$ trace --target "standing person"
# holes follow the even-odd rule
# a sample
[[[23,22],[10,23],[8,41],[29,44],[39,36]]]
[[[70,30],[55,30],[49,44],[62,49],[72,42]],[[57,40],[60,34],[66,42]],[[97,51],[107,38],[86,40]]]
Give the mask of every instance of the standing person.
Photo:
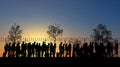
[[[5,46],[4,45],[4,50],[3,57],[7,57],[6,56],[8,52],[9,44],[7,42]]]
[[[20,43],[19,41],[16,47],[16,57],[20,57]]]
[[[54,43],[53,50],[53,57],[55,57],[56,49],[56,43]]]
[[[69,53],[69,57],[71,57],[71,50],[72,46],[70,42],[68,46]]]
[[[118,52],[119,46],[118,45],[118,41],[115,42],[115,47],[114,48],[116,57],[118,57]]]

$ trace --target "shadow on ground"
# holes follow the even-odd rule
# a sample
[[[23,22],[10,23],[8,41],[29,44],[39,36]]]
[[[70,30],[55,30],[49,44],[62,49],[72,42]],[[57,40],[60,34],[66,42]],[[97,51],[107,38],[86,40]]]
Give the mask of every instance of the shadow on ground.
[[[0,58],[0,64],[78,64],[76,65],[80,64],[78,65],[83,64],[120,64],[120,58]]]

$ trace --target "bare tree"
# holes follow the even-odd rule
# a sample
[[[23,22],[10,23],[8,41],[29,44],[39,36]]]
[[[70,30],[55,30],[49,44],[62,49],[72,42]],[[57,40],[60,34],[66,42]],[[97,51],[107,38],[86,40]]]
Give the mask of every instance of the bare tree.
[[[50,37],[54,39],[54,44],[56,42],[56,38],[63,33],[63,29],[60,28],[60,25],[50,25],[49,24],[47,33],[49,36]]]
[[[112,32],[111,31],[107,29],[106,25],[100,24],[96,27],[98,28],[93,29],[93,35],[92,36],[94,41],[98,41],[104,43],[104,42],[108,42],[112,40]]]
[[[22,35],[22,30],[20,29],[20,25],[18,25],[14,24],[11,28],[9,32],[8,39],[7,37],[8,41],[13,42],[20,42],[22,37],[21,33]]]

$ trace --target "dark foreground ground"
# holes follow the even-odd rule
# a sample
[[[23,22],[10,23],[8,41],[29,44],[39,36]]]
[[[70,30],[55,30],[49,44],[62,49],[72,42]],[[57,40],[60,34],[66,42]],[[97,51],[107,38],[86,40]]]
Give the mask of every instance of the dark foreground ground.
[[[120,58],[0,58],[0,64],[78,64],[76,65],[85,64],[120,64]]]

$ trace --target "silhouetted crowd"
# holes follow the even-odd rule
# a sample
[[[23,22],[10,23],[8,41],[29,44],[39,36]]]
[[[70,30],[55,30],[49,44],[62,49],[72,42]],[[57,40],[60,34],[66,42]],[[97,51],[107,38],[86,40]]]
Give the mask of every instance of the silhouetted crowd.
[[[118,57],[118,51],[119,47],[118,42],[113,42],[115,43],[111,42],[103,43],[99,42],[101,43],[95,42],[91,42],[87,43],[87,42],[80,44],[82,43],[76,42],[72,44],[73,43],[66,43],[60,42],[59,47],[59,52],[56,52],[56,43],[49,42],[51,43],[46,44],[46,42],[42,42],[42,44],[40,43],[35,42],[33,43],[26,43],[23,41],[22,43],[18,42],[19,43],[12,42],[14,43],[6,43],[4,47],[3,57]]]

